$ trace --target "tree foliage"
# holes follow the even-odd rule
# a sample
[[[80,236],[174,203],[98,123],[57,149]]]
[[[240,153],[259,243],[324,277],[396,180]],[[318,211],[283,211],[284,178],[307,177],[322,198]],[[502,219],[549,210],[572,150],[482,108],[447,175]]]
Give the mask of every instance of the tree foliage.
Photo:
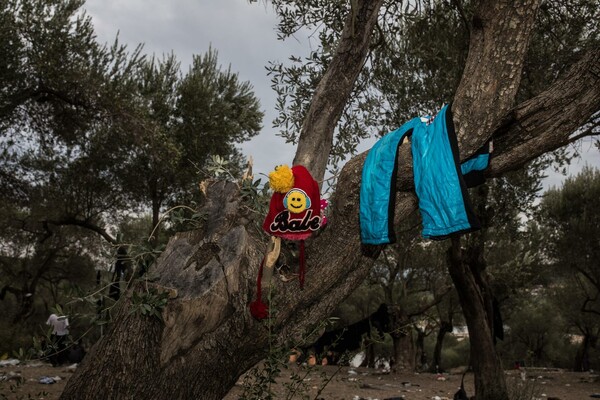
[[[240,81],[237,74],[219,65],[216,49],[194,57],[188,71],[184,72],[173,54],[159,58],[143,56],[141,45],[131,51],[116,39],[111,46],[97,42],[91,19],[82,9],[84,0],[4,0],[0,5],[0,209],[2,274],[0,280],[1,299],[16,298],[21,304],[17,319],[27,319],[40,304],[35,298],[39,282],[52,281],[55,288],[79,263],[82,267],[94,264],[100,269],[110,268],[113,249],[102,248],[96,237],[113,246],[127,241],[130,246],[142,237],[126,237],[118,230],[132,220],[145,221],[145,236],[154,231],[154,246],[167,239],[156,228],[160,212],[181,202],[201,201],[197,185],[212,156],[228,158],[235,174],[244,159],[236,146],[259,133],[263,115],[250,83]],[[144,265],[156,259],[155,251],[144,247],[139,253]],[[171,229],[183,224],[166,222]],[[149,212],[152,218],[145,220],[142,215]],[[53,304],[46,300],[45,311]]]
[[[260,132],[263,113],[259,109],[259,102],[252,92],[252,86],[247,82],[239,82],[238,75],[229,69],[222,71],[218,63],[216,50],[211,49],[203,56],[194,56],[188,71],[184,75],[173,53],[161,60],[152,59],[143,62],[136,78],[140,95],[137,106],[140,117],[137,134],[133,135],[137,140],[131,143],[128,155],[119,167],[118,177],[133,199],[152,210],[153,226],[158,222],[158,214],[164,207],[199,200],[195,195],[200,171],[205,170],[210,156],[221,156],[231,158],[232,164],[240,169],[242,157],[235,145],[251,138]]]
[[[600,316],[600,267],[597,261],[600,256],[600,247],[598,240],[600,233],[600,171],[586,166],[579,175],[567,178],[561,189],[553,188],[546,193],[541,205],[542,223],[547,230],[546,249],[551,261],[561,269],[565,269],[575,275],[579,287],[581,311],[595,314]]]
[[[83,0],[28,1],[3,1],[2,16],[6,33],[2,35],[0,72],[3,83],[0,113],[2,169],[5,199],[21,198],[24,204],[37,204],[60,198],[61,207],[48,207],[47,214],[52,210],[64,217],[89,222],[103,214],[129,211],[140,205],[149,208],[164,206],[180,197],[189,199],[198,179],[197,170],[203,168],[209,155],[241,157],[235,145],[257,134],[261,127],[262,112],[248,82],[239,82],[237,75],[229,70],[222,71],[217,62],[217,52],[211,49],[205,56],[195,56],[188,72],[183,74],[173,54],[159,61],[141,56],[141,46],[131,53],[117,41],[110,47],[96,43],[91,19],[80,10]]]
[[[368,57],[336,129],[336,135],[329,162],[331,169],[355,151],[360,140],[389,132],[415,116],[435,114],[441,105],[452,100],[464,68],[468,50],[472,19],[477,1],[438,1],[410,2],[385,1],[382,8]],[[272,62],[269,68],[272,79],[272,86],[278,96],[275,125],[280,128],[280,135],[290,142],[296,143],[297,136],[318,82],[326,69],[340,37],[343,20],[342,16],[352,11],[352,3],[340,2],[278,0],[273,2],[280,19],[278,29],[280,38],[292,36],[299,32],[310,32],[311,41],[315,42],[308,56],[291,56],[288,63]],[[586,52],[600,43],[600,31],[598,24],[600,9],[595,2],[587,0],[571,0],[567,3],[554,0],[546,0],[542,4],[524,66],[518,100],[522,101],[538,94]]]

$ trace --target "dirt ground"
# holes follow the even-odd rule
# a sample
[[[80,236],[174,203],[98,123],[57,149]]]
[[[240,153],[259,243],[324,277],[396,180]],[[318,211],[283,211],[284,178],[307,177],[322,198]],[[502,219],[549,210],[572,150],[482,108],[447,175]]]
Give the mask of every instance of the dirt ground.
[[[311,399],[340,400],[385,400],[437,400],[452,399],[460,384],[461,374],[395,374],[373,369],[329,366],[316,368],[309,370],[295,365],[284,371],[276,386],[276,391],[282,399],[288,398],[284,384],[298,382],[289,378],[293,372],[305,379],[302,380]],[[522,377],[522,372],[514,370],[506,371],[508,387],[525,392],[534,390],[536,398],[543,400],[579,400],[600,397],[600,380],[595,373],[576,373],[553,369],[527,369]],[[0,366],[0,400],[40,399],[51,400],[58,399],[67,381],[74,371],[75,367],[53,367],[49,364],[36,362],[16,365]],[[243,376],[224,400],[236,400],[243,391]],[[472,373],[465,376],[465,389],[470,396],[474,394]],[[56,383],[47,384],[39,383],[43,377],[51,377]],[[326,380],[330,380],[321,393],[316,395]],[[302,395],[298,394],[292,398],[300,399]]]

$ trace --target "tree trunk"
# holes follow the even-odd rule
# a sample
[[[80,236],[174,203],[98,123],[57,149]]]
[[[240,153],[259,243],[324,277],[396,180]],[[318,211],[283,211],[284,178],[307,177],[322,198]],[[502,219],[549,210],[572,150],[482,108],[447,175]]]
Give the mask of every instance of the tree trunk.
[[[115,318],[109,330],[95,346],[67,385],[60,399],[142,398],[147,399],[180,398],[221,399],[242,373],[264,357],[269,337],[267,323],[253,320],[247,306],[255,297],[257,271],[266,247],[266,237],[252,220],[235,184],[221,182],[210,185],[205,212],[208,218],[203,229],[174,236],[150,273],[155,279],[151,287],[170,293],[170,299],[160,311],[165,323],[139,312],[139,301],[129,293],[121,298]],[[482,1],[473,32],[467,68],[453,106],[462,159],[473,153],[493,135],[498,146],[490,170],[494,176],[515,168],[545,152],[576,139],[570,134],[600,108],[600,84],[597,69],[600,51],[592,51],[561,80],[544,93],[511,111],[527,43],[538,1],[496,2]],[[358,216],[360,181],[365,154],[361,154],[344,165],[332,202],[332,214],[325,230],[307,244],[307,274],[304,290],[300,290],[296,281],[276,282],[271,308],[274,312],[271,327],[280,345],[287,345],[301,337],[308,327],[322,320],[365,279],[374,261],[362,253]],[[348,16],[338,49],[311,103],[311,109],[304,123],[295,162],[304,164],[318,181],[322,177],[339,112],[365,59],[371,33],[382,1],[356,0]],[[472,358],[474,368],[479,371],[476,382],[478,400],[501,400],[503,372],[492,355],[494,350],[483,304],[471,271],[464,263],[457,263],[449,270],[461,297],[473,343]],[[395,221],[401,221],[416,208],[408,150],[400,152]]]
[[[250,237],[243,225],[228,229],[239,206],[236,201],[239,193],[236,184],[218,183],[212,186],[207,206],[212,217],[208,220],[204,231],[179,234],[172,239],[158,262],[157,272],[159,277],[155,283],[143,282],[121,298],[115,318],[106,334],[94,347],[62,394],[64,399],[135,398],[159,399],[164,397],[185,398],[221,399],[242,373],[263,358],[267,339],[264,325],[253,320],[246,311],[254,281],[249,275],[249,265],[255,274],[260,259],[258,242]],[[156,317],[142,314],[133,292],[157,296],[153,288],[170,295],[167,307],[162,312],[164,323]],[[153,304],[150,298],[144,303]]]
[[[478,281],[477,274],[464,262],[459,238],[452,238],[451,261],[449,265],[449,272],[458,292],[459,298],[467,324],[471,348],[470,359],[474,371],[476,395],[477,399],[492,400],[508,400],[507,392],[503,369],[495,348],[492,328],[489,322],[489,316],[486,304],[486,294],[482,292],[482,287]]]
[[[589,354],[591,348],[596,346],[596,343],[599,337],[586,333],[580,346],[577,351],[575,359],[574,371],[581,372],[590,371],[590,366]]]
[[[508,396],[501,361],[495,350],[495,330],[493,296],[486,270],[486,262],[484,256],[484,251],[486,240],[486,232],[485,228],[480,231],[467,236],[467,247],[465,252],[461,250],[459,238],[453,238],[449,266],[451,276],[455,284],[468,328],[471,348],[471,362],[474,371],[476,394],[478,398],[493,400],[506,400]],[[476,214],[479,215],[483,226],[488,226],[490,219],[490,211],[487,205],[488,187],[482,184],[476,191],[474,201]],[[482,330],[484,324],[486,329]]]
[[[428,369],[427,362],[427,358],[426,353],[424,347],[424,343],[426,336],[426,331],[418,328],[416,329],[417,335],[415,342],[415,369],[420,371]]]
[[[394,372],[412,372],[416,370],[415,359],[415,348],[412,335],[412,330],[408,328],[400,332],[392,334],[394,354]]]
[[[451,333],[453,329],[453,323],[446,321],[441,321],[437,336],[436,337],[436,342],[433,353],[433,358],[431,368],[431,372],[437,373],[439,372],[443,372],[444,370],[442,366],[442,356],[443,342],[445,337],[447,333]]]
[[[415,360],[416,355],[412,332],[413,330],[411,321],[404,313],[400,306],[396,305],[390,308],[391,326],[391,330],[390,334],[393,342],[394,358],[394,370],[398,372],[403,371],[407,371],[414,372],[416,367]]]

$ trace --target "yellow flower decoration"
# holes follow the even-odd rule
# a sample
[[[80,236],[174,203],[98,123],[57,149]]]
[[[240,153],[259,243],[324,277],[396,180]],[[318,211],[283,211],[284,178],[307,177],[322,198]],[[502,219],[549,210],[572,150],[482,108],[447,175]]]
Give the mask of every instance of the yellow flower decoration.
[[[269,181],[271,189],[277,192],[282,193],[286,193],[291,190],[294,186],[294,178],[293,173],[291,169],[288,165],[280,165],[275,168],[275,170],[269,173]]]

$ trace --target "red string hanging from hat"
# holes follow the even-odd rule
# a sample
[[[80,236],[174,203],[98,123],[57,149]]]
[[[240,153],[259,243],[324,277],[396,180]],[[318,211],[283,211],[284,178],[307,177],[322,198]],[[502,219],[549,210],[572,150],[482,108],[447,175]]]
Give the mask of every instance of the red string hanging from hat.
[[[259,268],[257,280],[257,287],[256,300],[250,304],[250,311],[253,316],[257,319],[265,319],[268,315],[268,306],[262,300],[262,292],[261,283],[264,267],[265,259],[264,257]]]

